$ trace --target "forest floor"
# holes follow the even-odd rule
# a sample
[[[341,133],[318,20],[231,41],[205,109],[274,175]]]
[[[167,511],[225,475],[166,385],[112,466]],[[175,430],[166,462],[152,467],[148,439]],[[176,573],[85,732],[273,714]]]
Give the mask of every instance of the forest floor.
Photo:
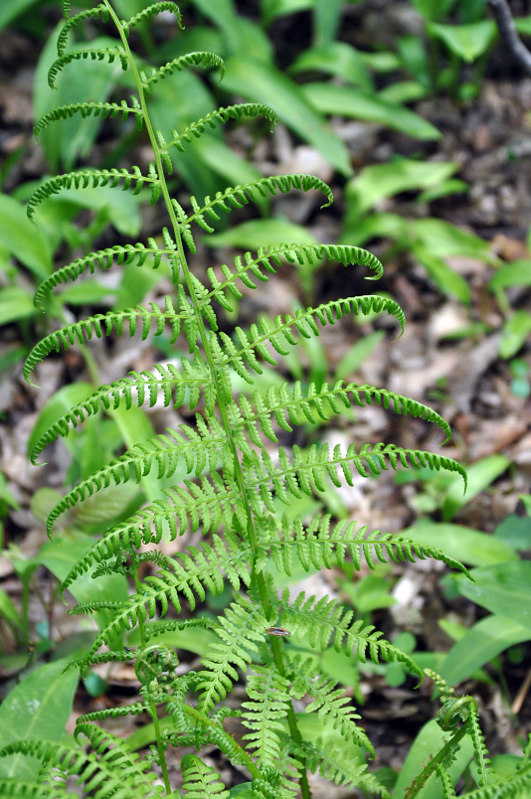
[[[531,472],[531,432],[528,400],[512,393],[510,372],[498,349],[503,316],[487,285],[494,270],[482,261],[454,257],[451,267],[466,279],[473,293],[470,308],[439,292],[409,255],[392,250],[379,240],[369,247],[384,260],[385,276],[378,288],[389,292],[404,308],[408,323],[403,337],[391,345],[387,335],[353,376],[357,382],[384,386],[434,406],[450,423],[455,435],[443,452],[466,464],[497,453],[507,456],[513,465],[489,490],[480,493],[456,515],[453,522],[491,533],[507,515],[524,513],[517,496],[529,491]],[[438,142],[421,143],[373,124],[332,120],[338,133],[350,141],[355,169],[400,155],[459,163],[458,177],[469,184],[468,192],[422,205],[406,194],[387,200],[381,209],[412,218],[431,214],[487,239],[493,253],[506,260],[531,257],[526,245],[531,216],[531,80],[504,71],[486,76],[477,99],[461,104],[445,97],[421,102],[415,109],[443,133]],[[18,366],[0,386],[2,445],[0,467],[19,506],[5,521],[4,546],[15,543],[26,557],[34,555],[45,541],[45,532],[30,510],[31,497],[43,484],[62,490],[68,458],[59,445],[53,448],[46,467],[34,468],[27,462],[28,435],[47,398],[65,384],[84,377],[74,352],[50,361],[38,372],[42,391],[37,394],[23,383]],[[391,639],[406,629],[414,634],[418,650],[447,651],[453,643],[436,623],[443,617],[471,626],[482,610],[461,598],[451,598],[440,583],[441,569],[429,561],[392,568],[394,605],[374,611],[371,621]],[[31,142],[31,90],[36,53],[34,41],[23,33],[7,32],[0,39],[0,154],[5,159],[22,146],[28,155],[8,172],[4,188],[11,189],[46,169],[37,146]],[[435,714],[428,684],[415,691],[411,682],[391,688],[381,674],[363,675],[363,724],[378,753],[373,768],[400,766],[420,726]],[[304,225],[321,241],[336,241],[343,211],[343,187],[320,157],[281,126],[255,148],[254,158],[264,174],[308,171],[330,180],[337,202],[325,216],[303,198],[281,198],[274,211]],[[530,664],[499,659],[504,682],[468,682],[459,688],[478,697],[488,744],[493,752],[520,752],[519,739],[531,731],[529,702],[515,716],[509,708],[525,680]],[[395,533],[413,523],[419,514],[419,486],[401,485],[388,475],[342,497],[350,516],[374,529]],[[356,422],[327,428],[325,435],[332,442],[394,440],[402,445],[438,450],[441,439],[421,423],[407,424],[375,407],[356,410]],[[117,340],[110,348],[96,341],[95,352],[105,382],[128,369],[146,369],[158,357],[153,341]],[[292,273],[283,270],[258,297],[246,292],[240,307],[240,324],[255,318],[258,311],[273,314],[291,310],[294,301],[303,299]],[[373,327],[346,323],[323,331],[321,338],[331,373],[351,346]],[[312,302],[355,293],[361,286],[341,268],[326,267],[313,275]],[[131,697],[136,688],[131,670],[123,666],[112,674],[110,699]],[[0,556],[0,586],[20,605],[20,585],[9,559]],[[327,592],[343,597],[336,573],[332,570],[310,579],[312,593]],[[150,417],[157,431],[182,422],[175,412],[154,410]],[[75,623],[58,607],[54,624],[59,638],[73,632]],[[530,308],[529,289],[517,288],[508,293],[512,308]],[[483,323],[487,332],[454,340],[450,334],[473,323]],[[24,334],[18,327],[2,328],[1,352]],[[81,688],[76,701],[76,713],[99,707]],[[29,603],[32,626],[43,619],[43,609],[36,596]],[[201,257],[228,263],[232,252],[200,252]],[[321,794],[317,785],[315,796],[350,797],[353,793],[337,787]],[[50,590],[49,580],[43,569],[36,581],[45,597]],[[245,134],[239,129],[231,133],[236,147]],[[0,675],[8,681],[14,674],[4,667]],[[439,519],[436,506],[429,517]]]

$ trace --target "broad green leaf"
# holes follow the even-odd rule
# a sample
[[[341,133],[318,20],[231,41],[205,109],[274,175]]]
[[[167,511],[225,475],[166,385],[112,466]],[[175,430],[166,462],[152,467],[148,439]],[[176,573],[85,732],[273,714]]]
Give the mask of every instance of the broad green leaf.
[[[273,52],[271,42],[261,28],[249,19],[238,14],[235,8],[233,0],[217,0],[213,2],[209,0],[193,0],[196,7],[222,31],[226,46],[226,54],[244,56],[258,59],[271,65]]]
[[[40,413],[34,426],[28,441],[28,453],[30,453],[38,439],[62,416],[75,404],[84,400],[94,391],[94,386],[86,382],[80,382],[65,386],[55,393],[46,403]]]
[[[489,281],[489,285],[490,289],[507,288],[514,286],[531,286],[531,259],[513,261],[509,264],[500,266]]]
[[[513,514],[506,517],[497,527],[494,532],[494,536],[505,543],[514,550],[526,551],[530,548],[531,536],[531,516],[518,516]]]
[[[36,309],[33,302],[32,295],[22,288],[17,286],[9,286],[4,288],[0,288],[0,326],[16,321],[32,317],[37,313]]]
[[[50,570],[60,582],[64,580],[71,569],[86,553],[94,543],[94,538],[86,536],[73,539],[60,538],[50,541],[43,545],[36,559]],[[96,601],[101,600],[126,601],[128,594],[127,580],[124,575],[118,574],[104,575],[95,579],[92,575],[92,569],[78,577],[68,590],[78,602],[92,600]],[[100,611],[96,616],[98,623],[108,623],[114,614],[110,611]]]
[[[454,271],[442,258],[438,256],[428,247],[422,244],[414,243],[408,247],[413,254],[426,271],[439,290],[444,294],[455,297],[464,304],[469,304],[471,296],[469,285],[463,276]],[[415,223],[411,223],[411,229],[414,229]],[[407,249],[407,240],[404,245]]]
[[[341,15],[343,8],[343,0],[314,0],[314,37],[316,45],[329,44],[334,40],[339,30],[341,19]],[[360,0],[350,0],[351,3],[360,2]]]
[[[399,775],[392,794],[392,799],[404,799],[406,789],[417,776],[422,772],[423,768],[443,747],[450,738],[450,734],[442,730],[437,721],[433,719],[423,726],[412,745]],[[473,757],[473,748],[471,738],[467,735],[461,742],[455,759],[448,769],[454,786],[463,773]],[[434,777],[430,777],[425,786],[415,795],[415,799],[443,799],[444,795],[441,785]]]
[[[223,142],[221,138],[205,134],[195,142],[195,152],[209,168],[219,175],[230,185],[249,183],[263,177],[257,168],[240,156]],[[264,198],[256,204],[260,207],[268,207],[269,199]]]
[[[412,4],[425,19],[432,20],[441,19],[445,17],[456,3],[458,0],[411,0]]]
[[[434,200],[454,194],[459,194],[466,193],[469,188],[469,184],[459,179],[453,178],[443,182],[439,185],[424,191],[416,198],[419,203],[428,203]]]
[[[469,565],[476,566],[485,566],[518,559],[513,550],[502,541],[489,534],[460,525],[440,522],[421,524],[406,529],[400,532],[401,536],[411,539],[422,545],[430,545],[439,548],[446,554]]]
[[[86,59],[72,61],[58,78],[57,89],[53,90],[48,86],[47,76],[51,65],[57,56],[56,49],[56,35],[51,35],[43,50],[37,66],[34,87],[34,111],[36,120],[61,105],[97,100],[105,101],[122,73],[120,64],[96,60]],[[72,118],[53,123],[44,131],[40,139],[50,167],[55,171],[60,163],[66,170],[70,170],[78,157],[86,158],[89,153],[103,121],[98,117],[90,116],[83,118],[79,113]],[[92,40],[89,45],[80,42],[76,46],[80,49],[114,47],[116,41],[107,37],[101,37]]]
[[[378,330],[364,337],[353,345],[343,357],[340,361],[335,372],[334,379],[350,378],[354,372],[358,369],[364,360],[371,354],[374,349],[385,336],[385,331]]]
[[[10,23],[34,5],[35,5],[41,0],[3,0],[0,9],[0,31],[7,27]]]
[[[73,305],[95,304],[99,303],[106,298],[108,299],[117,293],[118,289],[109,287],[95,280],[88,279],[71,285],[61,291],[61,302]]]
[[[340,238],[339,243],[344,244],[351,244],[359,246],[363,246],[375,237],[379,237],[397,239],[408,236],[408,223],[406,219],[398,214],[388,213],[371,213],[360,220],[355,218],[345,225],[345,229]]]
[[[491,615],[479,621],[453,646],[444,662],[440,674],[451,685],[456,685],[473,674],[476,670],[508,648],[531,638],[531,632],[529,628],[519,623],[516,619],[503,616]]]
[[[489,254],[489,246],[487,242],[475,235],[463,230],[444,220],[434,218],[418,219],[411,223],[411,231],[417,239],[427,246],[433,254],[440,257],[461,256],[490,261],[492,260]]]
[[[416,80],[404,80],[390,84],[382,89],[379,93],[380,97],[396,104],[402,105],[412,102],[416,102],[426,97],[428,93],[428,87]]]
[[[343,175],[349,176],[351,172],[349,157],[346,146],[307,99],[303,90],[276,68],[253,59],[236,56],[228,60],[222,87],[229,91],[241,95],[247,99],[264,103],[272,107],[282,121],[321,153],[323,157]]]
[[[72,707],[74,693],[78,680],[78,674],[73,670],[65,672],[66,660],[59,660],[40,667],[27,676],[7,697],[0,707],[0,749],[13,741],[35,739],[57,741],[61,738]],[[16,778],[21,781],[36,779],[40,766],[36,759],[17,754],[0,760],[0,776],[10,778]]]
[[[516,755],[506,754],[503,754],[493,757],[490,763],[489,770],[493,776],[493,781],[511,778],[514,776],[518,769],[522,767],[524,759]]]
[[[96,211],[105,211],[110,222],[120,234],[133,238],[137,236],[141,228],[141,220],[138,206],[139,202],[138,197],[133,196],[131,192],[123,191],[119,188],[101,187],[95,188],[88,188],[81,190],[69,189],[64,191],[56,198],[51,198],[49,202],[57,201],[63,203],[67,201],[81,208],[86,208]]]
[[[406,191],[419,190],[425,190],[441,183],[450,177],[456,171],[458,164],[450,162],[438,162],[418,161],[405,158],[388,163],[367,166],[354,178],[349,181],[346,190],[346,197],[350,212],[358,214],[364,213],[383,199]]]
[[[322,654],[319,666],[319,671],[331,678],[347,686],[358,686],[360,681],[359,670],[356,668],[354,659],[349,655],[347,655],[343,652],[338,652],[332,646]]]
[[[153,723],[144,724],[127,737],[124,743],[128,751],[133,752],[146,747],[150,744],[156,742],[157,736]],[[170,715],[160,718],[158,726],[160,730],[170,729],[174,729],[174,724]],[[254,795],[251,799],[257,799]]]
[[[230,799],[256,799],[256,794],[253,790],[251,781],[234,786],[229,792]]]
[[[482,55],[488,50],[496,35],[497,31],[495,23],[491,20],[482,20],[463,25],[442,24],[433,22],[428,24],[427,29],[430,34],[444,42],[450,51],[468,63],[472,62]]]
[[[124,310],[135,306],[141,303],[152,288],[160,282],[163,275],[168,275],[168,270],[167,266],[164,262],[155,270],[151,268],[153,264],[153,260],[149,257],[140,269],[136,263],[126,265],[122,270],[122,274],[119,288],[116,293],[113,305],[113,311]]]
[[[212,644],[219,642],[219,638],[214,631],[207,628],[195,627],[184,628],[184,629],[161,633],[156,636],[157,642],[182,650],[185,650],[201,656],[205,655]],[[140,645],[140,635],[137,627],[130,634],[127,639],[128,644],[132,646]],[[146,628],[156,630],[156,623],[147,623]]]
[[[445,497],[441,508],[443,521],[450,521],[462,506],[466,504],[477,494],[486,488],[504,472],[511,463],[510,459],[502,455],[493,455],[482,459],[467,468],[468,484],[465,493],[462,492],[462,481],[453,480],[451,485]]]
[[[146,6],[145,0],[115,0],[116,6],[123,18],[126,19],[143,11]]]
[[[425,42],[422,38],[414,34],[399,36],[397,40],[397,48],[401,63],[402,71],[413,78],[424,87],[427,92],[433,92],[434,88],[434,81],[435,77],[432,73],[428,57],[428,53]]]
[[[522,309],[517,311],[507,320],[502,329],[499,347],[500,356],[505,359],[510,358],[517,354],[526,341],[531,331],[531,312]]]
[[[244,222],[218,234],[213,234],[208,237],[208,245],[224,247],[228,246],[254,250],[262,246],[277,245],[289,242],[295,244],[312,244],[318,242],[305,227],[281,218],[269,218]]]
[[[11,624],[16,627],[18,627],[20,623],[19,615],[8,594],[2,589],[0,589],[0,615],[4,618]]]
[[[108,413],[116,424],[128,449],[138,443],[144,442],[156,435],[148,417],[141,408],[133,405],[128,409],[123,401],[119,407]],[[158,478],[155,466],[148,475],[143,476],[141,485],[150,502],[163,497],[163,493],[166,484]],[[178,471],[173,476],[171,480],[172,485],[179,481]],[[181,467],[184,478],[185,465],[181,463]]]
[[[209,19],[222,29],[227,30],[231,28],[237,15],[233,0],[217,0],[214,4],[208,0],[193,0],[194,5]]]
[[[514,619],[531,630],[531,561],[512,561],[506,563],[498,564],[473,570],[472,574],[474,582],[464,579],[460,576],[454,577],[461,593],[469,599],[486,608],[495,614],[505,616]]]
[[[261,7],[261,12],[264,25],[269,25],[275,18],[310,9],[314,6],[315,0],[262,0]]]
[[[295,75],[306,72],[322,72],[339,77],[368,91],[372,90],[372,80],[363,58],[354,47],[344,42],[332,42],[328,44],[303,50],[289,68],[289,72]]]
[[[455,10],[457,19],[460,24],[464,24],[479,21],[477,20],[484,19],[487,15],[487,0],[459,0],[459,1]]]
[[[316,111],[325,114],[332,114],[379,123],[413,137],[423,140],[438,140],[441,136],[440,132],[429,122],[405,107],[386,100],[376,93],[363,91],[354,87],[337,85],[329,83],[309,83],[301,87],[303,93],[307,100]]]
[[[75,525],[84,529],[89,526],[105,523],[107,528],[112,524],[121,521],[132,504],[135,506],[133,510],[137,509],[140,502],[133,502],[139,496],[139,487],[134,483],[129,482],[121,485],[111,485],[103,492],[94,494],[83,501],[76,510],[74,514]]]
[[[37,226],[29,221],[24,208],[13,198],[0,194],[0,243],[24,265],[40,278],[44,278],[51,272],[52,262],[50,248],[47,240]]]
[[[517,31],[522,35],[531,36],[531,16],[527,16],[522,18],[517,18],[514,20]]]

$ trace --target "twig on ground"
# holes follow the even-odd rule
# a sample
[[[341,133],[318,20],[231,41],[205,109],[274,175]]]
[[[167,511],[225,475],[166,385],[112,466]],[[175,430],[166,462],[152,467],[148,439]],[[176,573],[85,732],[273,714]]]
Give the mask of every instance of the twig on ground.
[[[488,4],[494,17],[500,32],[502,41],[518,62],[527,73],[531,76],[531,52],[528,50],[519,37],[515,25],[507,0],[488,0]]]

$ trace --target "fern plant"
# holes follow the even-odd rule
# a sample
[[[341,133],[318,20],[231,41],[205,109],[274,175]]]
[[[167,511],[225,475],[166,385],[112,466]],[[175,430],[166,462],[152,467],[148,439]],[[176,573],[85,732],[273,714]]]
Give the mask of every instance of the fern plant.
[[[58,39],[58,56],[50,71],[50,85],[77,59],[95,59],[121,65],[137,89],[132,99],[61,106],[36,123],[37,134],[54,122],[79,115],[133,117],[149,138],[154,157],[146,172],[139,168],[87,169],[53,177],[36,190],[27,207],[32,218],[46,199],[65,190],[109,186],[135,193],[147,188],[167,220],[159,235],[142,242],[109,246],[60,268],[39,287],[35,302],[44,309],[48,292],[87,273],[134,263],[141,269],[156,269],[163,259],[169,264],[173,289],[163,303],[98,314],[51,333],[32,349],[23,372],[28,380],[45,356],[112,333],[170,334],[170,342],[187,341],[189,355],[176,355],[176,365],[155,365],[152,371],[134,372],[98,389],[48,428],[33,445],[32,458],[94,414],[122,406],[186,406],[196,411],[195,422],[136,446],[76,486],[59,501],[47,520],[50,536],[61,516],[104,489],[156,475],[165,484],[184,466],[187,475],[136,514],[108,530],[73,567],[61,585],[64,593],[81,575],[128,574],[135,588],[126,601],[86,601],[71,612],[88,615],[105,609],[109,618],[88,649],[70,664],[83,672],[96,663],[132,662],[141,685],[139,702],[84,715],[77,720],[75,745],[34,740],[15,742],[0,751],[0,758],[22,753],[38,759],[42,766],[34,782],[3,779],[0,791],[7,797],[67,797],[74,777],[86,796],[204,798],[232,795],[200,751],[213,745],[249,775],[248,795],[260,799],[311,798],[308,770],[379,796],[389,795],[364,762],[375,754],[354,707],[338,685],[316,672],[315,659],[297,654],[288,637],[298,630],[317,651],[333,647],[361,662],[399,661],[421,681],[423,674],[413,660],[334,599],[277,592],[269,568],[271,562],[288,576],[297,562],[308,570],[341,565],[350,557],[358,569],[363,558],[371,569],[377,561],[409,561],[430,556],[466,573],[466,568],[440,550],[347,521],[335,522],[325,513],[309,520],[278,511],[305,495],[379,475],[383,470],[426,466],[467,476],[461,465],[446,456],[386,443],[330,448],[327,444],[267,450],[267,440],[278,446],[278,430],[291,433],[298,424],[330,420],[351,406],[376,404],[436,424],[448,438],[449,426],[432,408],[389,390],[351,383],[282,385],[253,391],[255,376],[290,352],[300,337],[310,337],[349,314],[359,318],[386,312],[404,328],[404,313],[396,302],[381,294],[348,297],[273,318],[260,317],[246,330],[236,325],[231,335],[220,329],[218,307],[233,312],[244,287],[255,289],[286,263],[312,263],[322,258],[368,269],[371,281],[381,276],[383,266],[371,253],[353,246],[287,244],[250,252],[217,270],[208,268],[204,282],[191,272],[187,253],[195,253],[197,229],[209,234],[219,216],[264,197],[294,190],[323,192],[326,208],[333,200],[330,188],[317,177],[295,174],[265,178],[182,204],[171,193],[172,155],[215,124],[258,116],[275,121],[274,111],[256,103],[218,109],[185,129],[165,134],[152,126],[147,97],[172,71],[192,68],[223,70],[222,60],[212,53],[194,52],[152,70],[130,50],[134,28],[162,12],[173,14],[179,27],[183,22],[174,2],[157,2],[126,21],[119,18],[110,0],[71,16],[69,0],[62,0],[66,21]],[[177,674],[178,653],[163,640],[165,632],[207,626],[215,636],[198,670]],[[96,723],[127,714],[146,714],[154,725],[156,745],[141,759],[129,751],[127,744]],[[114,23],[117,44],[104,50],[69,45],[71,37],[85,21]],[[216,621],[193,614],[208,593],[220,593],[228,581],[236,596]],[[169,556],[156,547],[161,540],[174,540],[188,530],[209,534],[206,542]],[[199,754],[182,758],[179,785],[172,785],[166,761],[169,748],[194,746]],[[305,740],[296,710],[316,714],[323,732],[319,740]],[[244,680],[247,698],[238,710],[225,700],[239,680]],[[447,754],[432,767],[451,797]],[[237,716],[247,731],[240,740],[224,728],[227,716]],[[249,393],[233,393],[232,380],[236,374],[249,385]],[[135,629],[138,644],[125,646],[123,640]]]

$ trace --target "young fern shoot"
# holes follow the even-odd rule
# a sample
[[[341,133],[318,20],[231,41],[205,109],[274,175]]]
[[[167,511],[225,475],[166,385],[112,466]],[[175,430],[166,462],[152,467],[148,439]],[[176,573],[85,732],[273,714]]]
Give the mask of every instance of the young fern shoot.
[[[205,798],[232,795],[200,751],[213,745],[247,774],[249,796],[265,799],[311,798],[308,770],[383,797],[389,795],[364,762],[375,753],[354,708],[337,684],[317,672],[315,658],[291,647],[292,634],[300,633],[315,651],[333,647],[360,662],[399,661],[421,681],[422,672],[412,659],[333,599],[276,592],[269,565],[289,576],[296,561],[308,570],[341,566],[348,557],[356,564],[434,557],[463,572],[467,569],[440,550],[344,521],[333,523],[329,514],[315,514],[311,521],[278,510],[307,494],[377,476],[384,470],[427,467],[466,476],[463,468],[449,457],[387,443],[340,446],[279,447],[273,460],[265,441],[278,442],[277,433],[310,422],[331,420],[353,405],[380,404],[396,413],[432,422],[448,437],[449,425],[430,407],[384,388],[350,383],[283,383],[264,390],[253,389],[256,376],[296,348],[300,337],[316,336],[323,325],[335,325],[343,316],[368,317],[376,312],[391,315],[403,330],[405,317],[397,302],[377,293],[331,301],[272,318],[260,317],[247,329],[236,326],[231,336],[219,329],[217,306],[233,312],[245,286],[254,290],[287,263],[310,264],[321,258],[368,270],[367,280],[378,279],[382,264],[371,253],[354,246],[288,244],[258,248],[217,271],[209,267],[205,283],[190,271],[189,253],[195,253],[198,230],[207,235],[221,215],[263,198],[293,191],[321,191],[325,208],[333,201],[331,189],[316,176],[293,174],[264,178],[181,203],[170,192],[173,157],[215,124],[258,116],[275,121],[274,110],[250,102],[218,109],[180,130],[156,130],[147,99],[175,71],[197,69],[224,71],[220,56],[198,51],[150,69],[130,48],[134,30],[163,11],[174,15],[177,30],[183,25],[176,3],[156,2],[128,20],[120,19],[111,0],[72,15],[69,0],[62,0],[66,21],[58,39],[58,54],[48,76],[52,87],[77,59],[94,59],[120,65],[136,88],[133,97],[110,103],[94,101],[59,107],[36,123],[36,133],[63,119],[89,116],[134,118],[149,140],[154,158],[145,172],[135,165],[110,169],[87,169],[53,177],[38,188],[28,204],[28,215],[37,217],[42,203],[65,190],[108,186],[135,194],[146,188],[167,220],[158,235],[133,244],[118,243],[62,266],[39,287],[35,302],[44,308],[48,293],[86,273],[134,264],[140,269],[156,269],[164,258],[169,265],[173,289],[164,301],[95,315],[52,332],[31,350],[24,372],[27,379],[45,357],[91,339],[140,329],[143,338],[170,333],[170,342],[185,338],[189,354],[175,354],[174,363],[120,377],[67,411],[35,441],[31,460],[94,414],[124,406],[184,406],[196,411],[195,422],[137,446],[73,487],[52,509],[47,527],[51,536],[61,515],[112,486],[141,481],[155,472],[165,485],[184,464],[187,475],[136,514],[107,530],[73,567],[61,586],[64,593],[80,576],[127,572],[136,589],[125,601],[85,601],[72,611],[85,614],[105,610],[108,619],[83,655],[70,664],[84,671],[96,663],[132,661],[141,686],[139,702],[78,718],[76,737],[84,746],[53,746],[37,740],[4,748],[0,758],[21,750],[38,758],[43,766],[35,784],[1,786],[5,796],[67,797],[67,778],[74,775],[87,796]],[[125,742],[100,728],[96,722],[124,714],[148,714],[154,725],[156,746],[142,759],[132,755]],[[177,674],[177,652],[164,641],[164,634],[192,627],[208,628],[213,639],[198,670]],[[77,48],[72,40],[86,21],[115,25],[116,45],[105,49]],[[228,581],[234,590],[234,599],[216,621],[194,614],[208,592],[220,593]],[[208,535],[204,543],[169,556],[156,548],[163,537],[172,541],[189,529]],[[304,701],[306,713],[318,714],[322,737],[306,740],[293,704]],[[178,785],[172,784],[166,758],[170,749],[193,746],[198,754],[184,756]],[[225,701],[239,680],[244,680],[247,699],[238,710]],[[248,732],[239,740],[224,728],[225,718],[237,714]],[[232,391],[235,374],[249,385],[245,394]],[[436,764],[446,781],[445,759]]]

